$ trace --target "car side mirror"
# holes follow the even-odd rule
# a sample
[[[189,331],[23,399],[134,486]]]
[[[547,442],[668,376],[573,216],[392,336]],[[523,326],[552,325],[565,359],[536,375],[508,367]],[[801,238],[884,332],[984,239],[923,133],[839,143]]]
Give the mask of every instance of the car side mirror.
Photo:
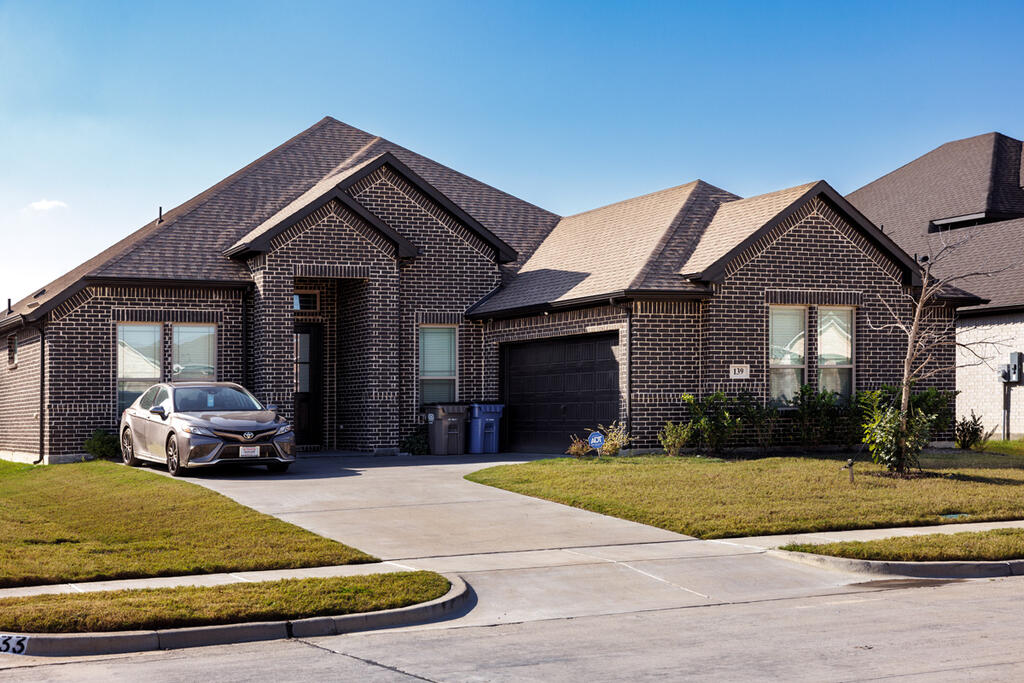
[[[162,418],[166,418],[166,411],[162,405],[158,405],[150,408],[149,413],[160,416]]]
[[[279,409],[277,405],[270,404],[272,405],[266,405],[266,410],[276,413],[277,413]]]

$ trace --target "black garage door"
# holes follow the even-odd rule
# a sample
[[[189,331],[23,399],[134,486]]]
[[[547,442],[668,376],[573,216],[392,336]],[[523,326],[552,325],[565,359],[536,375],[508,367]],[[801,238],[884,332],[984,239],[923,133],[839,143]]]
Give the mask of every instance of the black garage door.
[[[506,450],[517,452],[562,453],[568,447],[570,434],[575,433],[585,438],[587,429],[594,429],[599,424],[607,425],[619,417],[619,367],[614,353],[618,336],[613,334],[580,336],[506,345],[502,347],[502,373],[505,410],[502,429]]]

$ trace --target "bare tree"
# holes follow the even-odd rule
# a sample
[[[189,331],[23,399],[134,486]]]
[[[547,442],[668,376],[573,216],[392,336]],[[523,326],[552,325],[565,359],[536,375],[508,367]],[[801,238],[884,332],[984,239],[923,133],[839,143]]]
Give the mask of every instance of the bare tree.
[[[899,424],[897,472],[905,472],[910,460],[908,450],[908,420],[913,419],[910,409],[912,385],[939,374],[953,371],[957,368],[984,364],[989,365],[991,358],[984,353],[984,349],[1005,346],[1008,340],[980,339],[961,339],[957,337],[955,316],[949,314],[943,300],[964,295],[958,284],[994,276],[1012,267],[1011,265],[991,270],[962,270],[955,265],[960,254],[970,241],[972,234],[965,230],[954,238],[946,231],[932,243],[932,253],[915,257],[920,268],[921,284],[903,295],[912,312],[909,321],[888,301],[879,297],[889,314],[891,321],[880,325],[868,324],[875,330],[899,331],[907,339],[900,388]],[[950,363],[945,354],[952,345],[970,359],[965,363],[958,362],[955,351]]]

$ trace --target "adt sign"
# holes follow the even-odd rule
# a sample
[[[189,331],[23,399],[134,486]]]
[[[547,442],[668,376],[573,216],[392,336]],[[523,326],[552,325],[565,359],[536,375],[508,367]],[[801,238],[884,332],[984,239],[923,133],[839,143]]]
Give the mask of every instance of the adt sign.
[[[603,445],[605,441],[604,435],[599,432],[592,432],[588,438],[588,444],[596,450],[599,450]]]

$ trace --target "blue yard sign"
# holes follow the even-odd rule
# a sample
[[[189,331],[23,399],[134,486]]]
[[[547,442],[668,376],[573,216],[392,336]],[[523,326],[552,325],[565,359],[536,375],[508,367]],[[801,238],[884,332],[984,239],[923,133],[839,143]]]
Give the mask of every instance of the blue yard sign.
[[[588,442],[590,446],[596,450],[599,450],[603,445],[605,441],[604,435],[599,432],[592,432],[588,438]]]

